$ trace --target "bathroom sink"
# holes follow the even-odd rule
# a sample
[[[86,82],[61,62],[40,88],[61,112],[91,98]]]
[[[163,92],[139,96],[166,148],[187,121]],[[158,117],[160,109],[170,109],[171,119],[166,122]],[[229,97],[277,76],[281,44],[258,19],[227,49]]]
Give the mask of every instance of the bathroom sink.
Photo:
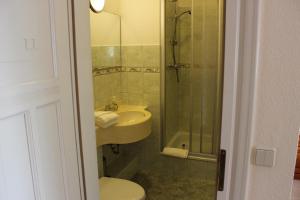
[[[132,124],[134,124],[138,123],[145,118],[147,114],[145,112],[141,111],[121,111],[123,112],[118,112],[118,113],[120,117],[118,121],[119,125],[123,125],[124,126]]]
[[[145,106],[121,105],[120,104],[118,111],[115,112],[120,116],[117,124],[111,127],[107,128],[96,127],[96,131],[97,145],[98,146],[106,144],[124,144],[133,143],[144,139],[151,134],[151,122],[152,114],[148,111],[147,111]]]

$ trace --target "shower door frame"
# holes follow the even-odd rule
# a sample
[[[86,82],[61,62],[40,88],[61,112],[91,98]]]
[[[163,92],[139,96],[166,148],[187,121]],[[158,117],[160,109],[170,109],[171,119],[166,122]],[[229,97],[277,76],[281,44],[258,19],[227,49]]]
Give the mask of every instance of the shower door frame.
[[[247,197],[247,193],[249,174],[249,168],[251,161],[251,144],[252,134],[251,129],[253,112],[256,71],[258,52],[257,48],[259,44],[258,36],[259,26],[259,10],[260,8],[258,0],[251,1],[243,0],[224,0],[225,10],[225,25],[224,30],[225,34],[224,41],[224,67],[222,121],[220,140],[220,149],[227,150],[224,186],[224,191],[217,191],[217,200],[243,200]],[[166,138],[165,130],[165,111],[165,37],[165,0],[161,0],[161,135],[160,148],[164,148],[164,142]]]
[[[166,144],[166,103],[166,89],[165,91],[166,84],[165,80],[166,66],[165,53],[166,49],[165,44],[165,7],[165,1],[169,0],[161,0],[161,87],[160,91],[161,93],[160,97],[161,101],[161,124],[160,147],[160,151],[162,152]],[[202,146],[202,132],[200,138],[200,152],[191,152],[192,146],[192,133],[193,135],[192,126],[192,121],[189,122],[189,151],[188,158],[190,159],[206,161],[212,162],[216,162],[218,158],[218,154],[219,148],[215,149],[214,148],[215,145],[221,146],[220,145],[221,136],[219,134],[219,138],[217,140],[214,138],[216,134],[214,130],[212,134],[213,135],[212,140],[218,142],[218,144],[212,144],[212,154],[201,152]],[[220,41],[217,43],[220,44],[222,49],[217,51],[219,55],[218,60],[218,68],[220,68],[220,65],[225,65],[225,35],[220,36],[225,30],[226,18],[227,18],[226,14],[227,0],[219,0],[224,2],[222,2],[223,8],[219,7],[219,12],[221,8],[222,9],[220,18],[223,17],[223,18],[219,23],[219,27],[222,32],[218,34]],[[220,94],[222,101],[216,103],[216,106],[220,107],[221,111],[220,113],[221,117],[216,118],[221,118],[218,123],[220,128],[220,123],[222,123],[223,114],[223,108],[222,108],[224,101],[222,92],[225,87],[225,79],[224,75],[225,71],[225,67],[222,68],[221,76],[223,76],[223,79],[217,80],[222,82],[221,87],[217,89],[222,91],[217,94]],[[191,62],[194,63],[194,56],[192,52]],[[193,25],[193,17],[194,15],[192,10],[192,17],[191,21]],[[191,36],[191,45],[193,42],[193,33]],[[190,120],[193,116],[193,112],[190,112]],[[193,26],[191,26],[191,32],[193,32]],[[191,97],[191,106],[193,101]],[[194,3],[192,0],[192,8]],[[191,95],[192,93],[192,85],[191,87]],[[194,47],[192,46],[192,51]],[[216,109],[213,110],[216,112]]]

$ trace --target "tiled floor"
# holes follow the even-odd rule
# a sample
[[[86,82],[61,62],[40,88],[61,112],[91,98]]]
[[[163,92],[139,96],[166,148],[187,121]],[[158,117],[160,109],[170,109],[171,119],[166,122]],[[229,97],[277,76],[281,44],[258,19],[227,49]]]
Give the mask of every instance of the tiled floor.
[[[142,170],[137,173],[133,180],[139,184],[144,187],[147,196],[147,200],[215,200],[216,186],[216,163],[212,163],[200,161],[192,160],[181,159],[166,157],[162,156],[151,165]]]
[[[299,180],[295,180],[294,182],[293,189],[293,195],[292,200],[300,200],[300,181]]]

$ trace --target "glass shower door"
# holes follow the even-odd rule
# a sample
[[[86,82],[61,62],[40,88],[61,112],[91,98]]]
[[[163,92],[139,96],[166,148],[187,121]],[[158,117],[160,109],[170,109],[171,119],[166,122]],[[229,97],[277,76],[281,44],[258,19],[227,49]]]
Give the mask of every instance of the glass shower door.
[[[192,54],[191,83],[191,107],[192,113],[191,111],[190,132],[190,155],[204,155],[212,158],[217,157],[220,136],[221,112],[222,99],[223,77],[223,16],[224,10],[223,0],[194,0],[192,6],[193,13],[192,16]]]
[[[224,9],[223,0],[165,0],[165,62],[163,82],[164,99],[163,135],[162,153],[167,148],[172,148],[172,150],[183,153],[188,152],[188,158],[206,158],[216,160],[219,146],[223,81],[223,42],[224,32],[223,28],[224,14]]]

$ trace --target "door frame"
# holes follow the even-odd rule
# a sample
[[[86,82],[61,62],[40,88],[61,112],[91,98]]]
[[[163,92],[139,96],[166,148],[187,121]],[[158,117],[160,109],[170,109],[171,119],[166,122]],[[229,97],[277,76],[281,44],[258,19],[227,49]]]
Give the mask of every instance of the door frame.
[[[224,95],[232,96],[224,99],[223,106],[223,119],[221,141],[221,149],[227,149],[225,181],[225,188],[224,192],[218,192],[218,200],[243,200],[247,199],[249,175],[251,162],[251,155],[252,151],[251,147],[253,135],[252,131],[254,114],[253,109],[255,106],[255,96],[257,71],[259,52],[260,12],[260,0],[255,0],[251,1],[245,0],[227,0],[226,5],[227,9],[226,13],[225,50],[225,74]],[[235,82],[225,81],[231,79]],[[230,115],[230,119],[226,118]],[[226,67],[228,71],[226,72]]]
[[[221,149],[227,150],[224,192],[217,192],[217,200],[242,200],[246,199],[247,193],[248,176],[250,163],[251,143],[252,134],[251,133],[254,99],[256,72],[258,53],[259,9],[259,0],[248,1],[246,0],[224,0],[226,4],[225,41],[224,81],[223,104],[221,139]],[[95,131],[93,111],[93,95],[92,72],[90,40],[89,5],[89,0],[83,0],[81,1],[72,1],[72,20],[70,17],[70,22],[73,29],[73,45],[76,74],[76,85],[78,105],[78,113],[80,121],[81,143],[84,182],[83,186],[87,200],[99,200],[99,195],[96,146],[95,135]],[[162,14],[164,13],[164,0],[161,0],[161,8]],[[164,27],[164,20],[161,14],[161,27]]]
[[[94,110],[94,97],[93,86],[92,63],[90,43],[90,18],[89,14],[90,6],[89,0],[73,1],[75,0],[68,0],[70,3],[69,11],[70,10],[69,20],[70,28],[70,33],[72,40],[71,51],[73,54],[75,72],[74,77],[75,81],[74,85],[76,92],[76,96],[78,124],[80,136],[79,144],[80,152],[81,168],[83,182],[81,186],[84,193],[84,200],[99,200],[100,198],[99,192],[98,169],[95,127]]]

